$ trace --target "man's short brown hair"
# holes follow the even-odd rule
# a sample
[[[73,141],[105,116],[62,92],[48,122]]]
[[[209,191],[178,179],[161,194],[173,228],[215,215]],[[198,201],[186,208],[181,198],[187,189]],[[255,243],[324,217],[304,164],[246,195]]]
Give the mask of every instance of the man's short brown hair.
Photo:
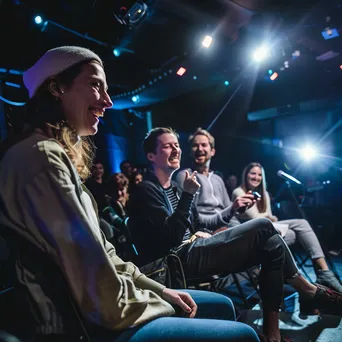
[[[215,140],[213,136],[206,130],[200,127],[191,135],[190,136],[188,140],[191,144],[192,146],[194,138],[199,135],[203,135],[207,137],[209,141],[209,143],[212,149],[215,148]]]
[[[175,135],[178,139],[179,137],[175,130],[170,127],[158,127],[149,131],[146,136],[143,142],[143,147],[145,155],[146,157],[148,153],[156,153],[157,143],[157,139],[160,135],[165,134],[171,134]]]

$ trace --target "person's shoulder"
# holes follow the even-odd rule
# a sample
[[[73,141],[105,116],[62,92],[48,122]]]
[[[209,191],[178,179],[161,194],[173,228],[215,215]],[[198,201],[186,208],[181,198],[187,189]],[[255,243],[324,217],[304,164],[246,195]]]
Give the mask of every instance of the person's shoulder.
[[[192,173],[192,169],[190,168],[187,168],[183,169],[177,172],[177,174],[173,177],[177,183],[180,180],[184,180],[186,171],[189,171],[187,172]]]
[[[143,180],[143,181],[136,185],[135,190],[136,193],[139,194],[143,193],[147,193],[151,191],[157,191],[158,189],[158,185],[154,182],[150,180],[146,179]]]
[[[183,168],[185,169],[181,169],[177,174],[177,175],[180,174],[185,174],[186,171],[190,172],[194,172],[193,171],[191,168]]]
[[[212,180],[214,179],[216,181],[220,183],[224,184],[224,182],[221,176],[217,174],[214,172],[213,172],[211,176]]]
[[[237,188],[233,190],[232,194],[232,198],[233,196],[237,196],[236,197],[241,195],[244,194],[245,194],[245,192],[241,187],[237,187]]]
[[[140,210],[151,202],[157,199],[159,200],[163,197],[163,193],[160,186],[154,182],[153,181],[144,179],[143,181],[136,185],[133,192],[131,193],[130,198],[130,208],[138,206]],[[128,211],[132,212],[132,210]]]
[[[176,175],[176,176],[181,175],[183,175],[184,176],[186,172],[187,171],[191,173],[193,172],[191,168],[186,168],[179,170]]]
[[[154,187],[155,186],[154,182],[151,182],[153,181],[147,179],[143,179],[141,182],[136,185],[137,190],[138,189],[142,189],[150,187]]]
[[[65,171],[69,171],[74,172],[72,164],[64,149],[59,143],[59,142],[54,139],[44,139],[46,140],[41,140],[37,142],[36,148],[36,152],[44,163],[51,167],[57,168]]]
[[[4,163],[11,164],[14,166],[21,165],[21,168],[38,169],[53,165],[57,167],[63,167],[68,160],[66,153],[62,146],[54,139],[50,139],[43,135],[39,134],[33,134],[17,143],[8,150],[4,158]]]

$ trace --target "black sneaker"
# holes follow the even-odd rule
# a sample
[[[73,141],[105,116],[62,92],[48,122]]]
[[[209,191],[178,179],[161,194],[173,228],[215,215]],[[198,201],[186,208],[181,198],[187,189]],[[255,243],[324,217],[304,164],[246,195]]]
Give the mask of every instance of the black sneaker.
[[[317,289],[316,293],[314,297],[309,299],[305,298],[299,298],[300,308],[300,313],[306,315],[328,314],[333,315],[342,316],[342,296],[341,294],[330,289],[324,286],[317,284]]]
[[[317,278],[316,283],[327,287],[337,292],[342,293],[342,286],[340,282],[336,277],[334,273],[330,270],[317,270],[316,275],[317,273]]]

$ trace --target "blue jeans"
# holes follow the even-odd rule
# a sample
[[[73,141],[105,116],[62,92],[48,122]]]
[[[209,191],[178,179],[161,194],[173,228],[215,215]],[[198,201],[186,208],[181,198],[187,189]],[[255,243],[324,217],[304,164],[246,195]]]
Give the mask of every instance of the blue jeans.
[[[98,337],[94,342],[150,341],[228,341],[237,341],[250,342],[259,341],[257,335],[253,329],[244,323],[235,322],[235,313],[233,305],[230,299],[222,295],[213,292],[193,290],[181,290],[188,292],[193,298],[198,306],[197,318],[192,319],[177,317],[166,317],[158,318],[143,325],[126,330],[121,333],[114,336],[110,332],[105,336]]]

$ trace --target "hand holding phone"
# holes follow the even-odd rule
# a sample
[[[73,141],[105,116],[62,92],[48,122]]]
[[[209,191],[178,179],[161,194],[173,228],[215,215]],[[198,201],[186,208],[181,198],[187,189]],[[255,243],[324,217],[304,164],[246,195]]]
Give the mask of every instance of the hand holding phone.
[[[257,200],[261,198],[263,196],[259,195],[261,194],[255,191],[251,193],[253,194],[251,195],[253,195],[255,200]]]

